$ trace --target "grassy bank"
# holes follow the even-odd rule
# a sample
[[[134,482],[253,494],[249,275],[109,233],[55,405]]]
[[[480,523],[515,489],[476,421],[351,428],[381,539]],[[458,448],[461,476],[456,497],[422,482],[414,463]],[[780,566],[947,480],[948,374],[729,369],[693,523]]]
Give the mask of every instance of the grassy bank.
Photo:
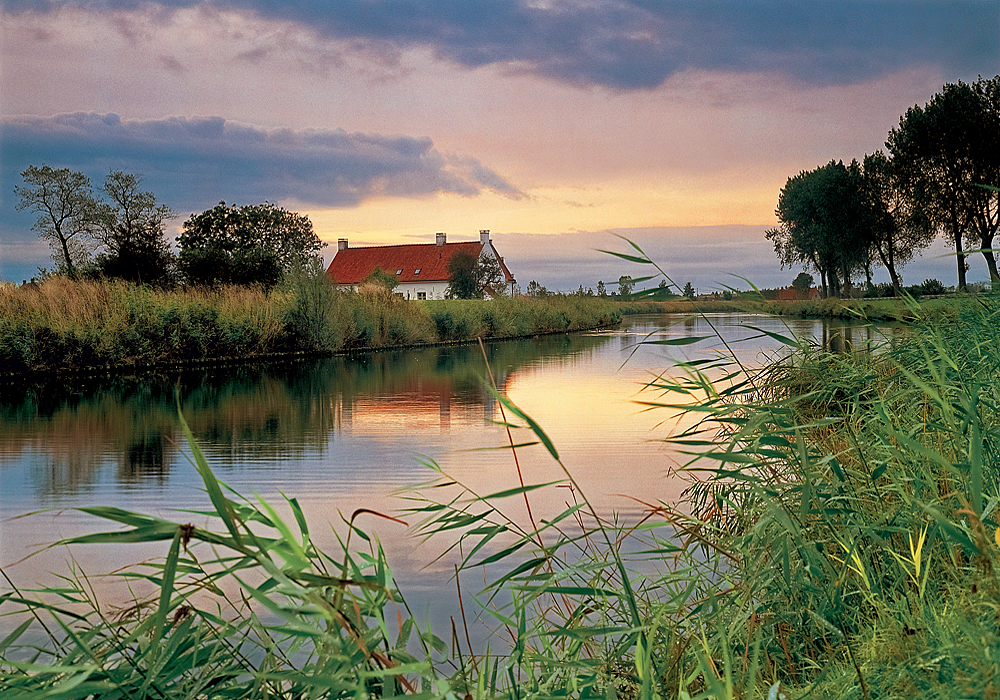
[[[122,282],[75,282],[55,277],[36,286],[0,288],[0,368],[6,372],[70,370],[92,367],[129,367],[230,358],[250,358],[297,352],[327,354],[353,350],[535,335],[613,325],[621,315],[611,302],[567,297],[544,299],[500,299],[488,302],[470,301],[407,302],[374,285],[357,293],[338,293],[324,277],[302,276],[285,286],[268,292],[237,287],[216,290],[164,291]]]
[[[810,301],[748,301],[748,308],[764,313],[782,316],[795,316],[805,318],[824,318],[867,319],[872,321],[927,322],[952,322],[960,316],[962,308],[980,304],[976,296],[953,296],[949,297],[920,299],[918,305],[909,300],[898,298],[860,299],[839,299],[833,298]]]

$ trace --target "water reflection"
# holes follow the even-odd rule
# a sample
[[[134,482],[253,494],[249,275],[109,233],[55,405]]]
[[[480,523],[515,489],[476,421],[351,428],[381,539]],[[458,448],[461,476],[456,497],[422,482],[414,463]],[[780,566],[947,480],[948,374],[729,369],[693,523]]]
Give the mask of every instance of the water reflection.
[[[498,405],[484,385],[486,367],[478,345],[428,348],[316,360],[289,361],[0,388],[0,471],[4,496],[0,501],[0,567],[28,586],[64,569],[63,552],[53,549],[22,562],[29,553],[62,538],[109,527],[71,508],[106,504],[177,520],[208,506],[198,476],[188,463],[177,420],[177,399],[200,445],[218,475],[238,493],[278,502],[277,491],[298,498],[320,549],[336,551],[340,516],[358,507],[397,512],[403,505],[394,492],[431,477],[416,455],[435,459],[449,476],[485,494],[508,489],[519,479],[508,451],[480,449],[504,445],[507,433],[489,421],[500,418]],[[692,359],[729,348],[747,364],[764,361],[783,346],[748,325],[812,339],[832,347],[856,347],[878,337],[879,332],[816,321],[735,314],[628,317],[619,329],[487,344],[489,364],[502,391],[542,425],[559,449],[560,456],[598,511],[635,521],[648,503],[677,501],[685,483],[671,471],[682,460],[659,440],[692,416],[643,411],[642,386],[677,359]],[[448,589],[453,562],[426,552],[394,523],[366,522],[363,526],[380,536],[398,577],[407,579],[409,592],[430,601]],[[162,547],[74,547],[74,555],[93,572],[110,570],[163,554]],[[529,483],[553,482],[564,477],[543,447],[519,451],[519,466]],[[557,486],[531,492],[536,515],[561,512],[577,495]],[[685,337],[709,337],[691,346],[636,345],[643,340]],[[510,499],[510,518],[522,519],[518,500]],[[19,519],[13,517],[43,508],[53,511]]]
[[[312,360],[283,361],[208,370],[188,370],[129,377],[120,376],[5,388],[0,401],[0,466],[32,455],[34,485],[40,495],[76,493],[95,481],[109,461],[115,463],[115,480],[122,485],[164,482],[179,461],[176,445],[181,439],[177,415],[178,396],[186,419],[214,464],[226,466],[281,460],[324,448],[345,429],[357,434],[433,426],[446,433],[454,426],[493,420],[496,402],[484,384],[486,368],[479,346],[449,346]],[[552,358],[566,359],[608,343],[611,335],[566,334],[544,338],[489,344],[487,350],[493,374],[502,392],[510,374],[525,366]]]
[[[837,353],[870,352],[877,349],[884,344],[887,339],[891,342],[899,335],[896,331],[903,329],[902,324],[894,326],[884,325],[878,328],[870,324],[855,321],[840,319],[824,319],[822,326],[822,336],[820,342],[820,347],[830,352]]]

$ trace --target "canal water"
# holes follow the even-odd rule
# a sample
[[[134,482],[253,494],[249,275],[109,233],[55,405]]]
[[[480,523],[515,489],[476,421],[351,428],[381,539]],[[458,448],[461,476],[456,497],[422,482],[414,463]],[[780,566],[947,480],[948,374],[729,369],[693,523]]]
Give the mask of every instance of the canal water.
[[[688,482],[675,472],[682,459],[661,441],[690,418],[664,410],[647,411],[639,402],[659,399],[643,386],[677,360],[710,356],[728,345],[744,363],[757,364],[782,351],[781,342],[748,326],[783,335],[798,335],[837,349],[877,342],[886,331],[829,322],[736,314],[714,314],[701,318],[666,315],[631,316],[614,329],[486,344],[489,370],[479,345],[438,347],[312,360],[293,361],[0,388],[0,567],[20,587],[31,589],[74,567],[88,577],[163,555],[169,544],[42,548],[65,537],[117,528],[73,509],[104,504],[185,522],[199,518],[186,512],[209,506],[177,421],[178,404],[215,473],[227,486],[249,498],[256,494],[280,508],[281,494],[298,498],[318,545],[334,554],[347,517],[359,507],[391,514],[409,526],[365,515],[356,522],[379,537],[402,589],[418,608],[454,607],[454,557],[435,558],[448,543],[419,541],[412,533],[419,518],[406,510],[420,491],[413,486],[439,476],[429,464],[480,495],[501,491],[519,484],[499,404],[485,384],[491,371],[500,390],[542,427],[583,490],[582,496],[559,484],[531,493],[534,516],[540,520],[585,495],[605,517],[637,518],[649,503],[677,501]],[[518,464],[528,484],[561,480],[562,472],[543,446],[518,449]],[[714,336],[690,345],[643,345],[643,340]],[[510,518],[524,522],[524,500],[508,499]],[[127,601],[127,592],[108,590],[109,605]],[[525,442],[531,434],[514,430],[514,441]]]

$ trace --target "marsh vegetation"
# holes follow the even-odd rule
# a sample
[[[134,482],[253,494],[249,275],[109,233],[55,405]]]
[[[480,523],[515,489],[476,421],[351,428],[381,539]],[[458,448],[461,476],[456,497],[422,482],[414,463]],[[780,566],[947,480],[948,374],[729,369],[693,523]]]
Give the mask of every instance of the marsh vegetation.
[[[0,610],[18,623],[1,643],[3,697],[462,697],[778,698],[990,697],[999,692],[1000,548],[997,541],[1000,355],[993,338],[1000,311],[994,300],[971,298],[953,303],[948,321],[928,320],[916,304],[909,309],[914,331],[875,353],[833,353],[774,330],[764,333],[787,348],[760,366],[734,352],[695,354],[649,379],[641,404],[678,429],[661,437],[688,459],[681,472],[690,482],[684,501],[671,504],[631,493],[645,508],[640,521],[621,521],[598,511],[544,425],[498,391],[499,423],[510,427],[510,461],[527,450],[543,452],[559,474],[554,482],[517,481],[483,493],[428,459],[431,480],[411,490],[407,518],[456,557],[456,605],[449,634],[430,630],[411,609],[379,541],[364,524],[392,514],[360,511],[345,517],[335,551],[324,551],[293,493],[273,503],[226,490],[188,432],[189,450],[212,507],[171,519],[104,506],[84,510],[115,525],[109,532],[69,537],[67,545],[160,541],[168,548],[164,559],[120,572],[138,593],[132,605],[112,615],[79,571],[41,592],[7,588]],[[476,615],[491,616],[502,633],[483,646],[469,642]],[[572,495],[563,509],[544,511],[538,501],[547,490],[562,487]],[[694,345],[698,336],[646,339],[647,345]]]

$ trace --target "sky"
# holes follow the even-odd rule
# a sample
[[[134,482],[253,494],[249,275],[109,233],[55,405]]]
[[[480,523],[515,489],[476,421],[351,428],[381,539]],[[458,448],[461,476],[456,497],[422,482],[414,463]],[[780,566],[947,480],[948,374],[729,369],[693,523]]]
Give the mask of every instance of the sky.
[[[0,278],[20,282],[51,263],[49,247],[31,230],[35,216],[18,209],[14,189],[29,164],[83,171],[97,186],[112,169],[129,171],[177,214],[168,231],[174,236],[185,219],[218,203],[252,204],[270,201],[309,216],[331,259],[341,237],[352,246],[428,242],[441,230],[453,241],[476,240],[480,229],[490,229],[494,244],[523,288],[533,279],[551,290],[570,291],[649,271],[599,251],[630,251],[634,241],[681,286],[690,281],[700,292],[732,286],[784,287],[802,270],[781,268],[763,231],[777,224],[773,211],[786,178],[837,159],[848,161],[879,149],[908,107],[925,104],[946,83],[1000,74],[1000,3],[992,0],[302,0],[292,3],[263,0],[3,0],[0,32]],[[941,242],[903,270],[904,284],[934,277],[954,285],[956,265]],[[972,257],[969,280],[989,279],[982,259]]]

